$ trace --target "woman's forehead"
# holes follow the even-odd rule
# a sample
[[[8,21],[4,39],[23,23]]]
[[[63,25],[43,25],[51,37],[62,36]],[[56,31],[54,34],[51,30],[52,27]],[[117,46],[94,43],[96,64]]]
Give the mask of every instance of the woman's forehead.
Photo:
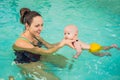
[[[33,18],[33,23],[36,24],[43,24],[43,20],[42,17],[38,16],[37,16]]]

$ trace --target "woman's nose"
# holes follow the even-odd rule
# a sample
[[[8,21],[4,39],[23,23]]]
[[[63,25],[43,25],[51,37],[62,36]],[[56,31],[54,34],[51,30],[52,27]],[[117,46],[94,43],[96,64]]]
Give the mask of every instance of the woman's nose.
[[[39,30],[42,30],[43,29],[41,25],[39,28]]]

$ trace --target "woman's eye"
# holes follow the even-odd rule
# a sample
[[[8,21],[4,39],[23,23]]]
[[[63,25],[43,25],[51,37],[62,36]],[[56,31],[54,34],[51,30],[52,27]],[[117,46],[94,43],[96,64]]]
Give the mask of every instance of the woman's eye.
[[[67,34],[70,35],[70,33]]]
[[[35,27],[39,27],[39,24],[35,26]]]
[[[43,27],[43,24],[40,25]]]
[[[43,27],[43,24],[38,24],[36,25],[34,26],[36,27]]]

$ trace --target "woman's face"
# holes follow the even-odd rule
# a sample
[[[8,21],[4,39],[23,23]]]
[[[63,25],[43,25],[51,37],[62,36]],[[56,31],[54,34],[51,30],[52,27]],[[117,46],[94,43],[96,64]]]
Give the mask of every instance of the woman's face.
[[[28,29],[31,35],[34,36],[39,36],[43,28],[43,21],[41,16],[38,16],[34,17],[32,22]]]

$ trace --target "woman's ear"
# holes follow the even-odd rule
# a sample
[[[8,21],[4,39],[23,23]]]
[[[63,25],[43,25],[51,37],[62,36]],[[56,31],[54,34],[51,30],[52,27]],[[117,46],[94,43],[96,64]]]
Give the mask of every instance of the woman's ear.
[[[29,28],[29,26],[26,22],[25,25],[26,30],[30,29]]]

